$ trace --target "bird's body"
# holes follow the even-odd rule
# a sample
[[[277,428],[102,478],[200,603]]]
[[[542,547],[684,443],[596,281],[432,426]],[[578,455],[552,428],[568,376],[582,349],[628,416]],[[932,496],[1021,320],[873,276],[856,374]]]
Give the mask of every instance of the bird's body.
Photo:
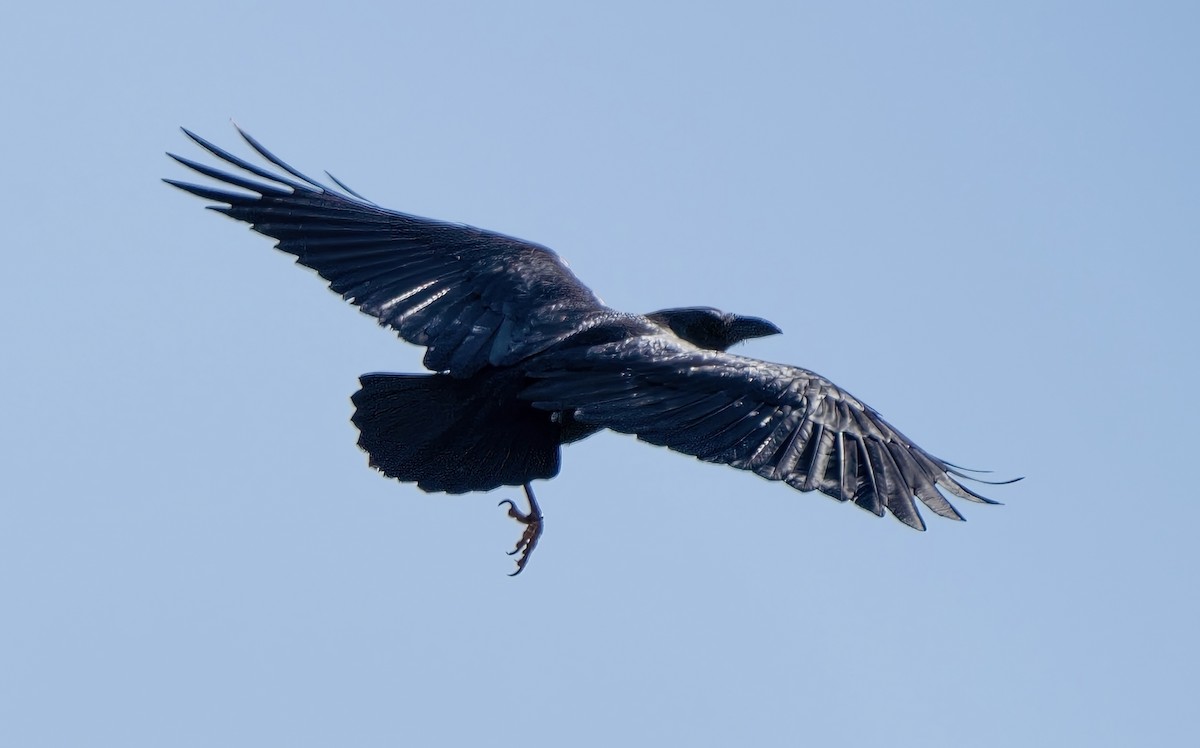
[[[540,517],[528,483],[558,474],[561,446],[607,428],[710,461],[748,470],[803,491],[815,490],[883,516],[885,509],[912,528],[925,529],[914,498],[944,517],[962,519],[940,491],[971,501],[993,503],[962,485],[960,470],[920,449],[860,401],[811,371],[727,353],[736,342],[780,332],[773,323],[702,307],[668,309],[641,316],[609,309],[548,248],[485,230],[421,218],[378,207],[337,182],[345,194],[306,178],[242,133],[256,151],[284,173],[263,169],[187,133],[211,154],[265,182],[172,156],[187,167],[250,194],[166,180],[172,185],[221,204],[212,207],[279,241],[276,246],[325,278],[331,288],[410,342],[427,348],[423,363],[433,374],[366,374],[353,398],[360,443],[380,472],[430,491],[458,493],[524,485],[533,509],[528,516],[511,507],[510,514],[528,524],[519,571],[540,532]]]

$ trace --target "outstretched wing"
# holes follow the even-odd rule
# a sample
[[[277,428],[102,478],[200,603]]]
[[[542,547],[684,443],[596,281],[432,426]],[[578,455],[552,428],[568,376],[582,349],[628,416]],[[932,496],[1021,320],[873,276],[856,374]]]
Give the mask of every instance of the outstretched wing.
[[[881,517],[885,510],[915,529],[926,529],[914,497],[944,518],[963,519],[939,490],[975,502],[996,503],[966,488],[957,478],[970,476],[921,449],[856,398],[811,371],[720,352],[702,350],[666,335],[638,337],[588,348],[576,348],[538,358],[535,382],[520,395],[539,409],[570,412],[579,422],[637,435],[639,439],[714,462],[754,472],[767,479],[783,481],[801,491],[817,490],[841,501],[851,501]]]
[[[239,129],[246,143],[281,172],[254,165],[184,130],[185,134],[212,155],[253,177],[225,171],[168,153],[173,159],[201,174],[254,195],[169,180],[169,184],[220,204],[211,208],[251,225],[254,230],[278,240],[277,248],[295,256],[300,264],[315,270],[334,290],[410,342],[427,347],[425,367],[467,378],[487,364],[511,365],[578,330],[581,318],[607,309],[554,252],[543,246],[473,227],[430,220],[378,207],[331,177],[344,193],[318,183],[288,166]]]

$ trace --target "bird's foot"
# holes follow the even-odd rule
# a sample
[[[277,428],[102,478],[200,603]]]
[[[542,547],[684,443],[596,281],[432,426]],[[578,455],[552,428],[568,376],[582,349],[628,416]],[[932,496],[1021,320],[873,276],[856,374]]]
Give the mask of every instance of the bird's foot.
[[[530,505],[530,510],[527,514],[519,510],[513,501],[507,499],[500,502],[497,506],[509,505],[508,516],[525,525],[525,530],[512,551],[507,552],[509,556],[516,555],[517,569],[508,576],[515,576],[521,573],[524,569],[543,532],[543,516],[529,484],[523,485]]]

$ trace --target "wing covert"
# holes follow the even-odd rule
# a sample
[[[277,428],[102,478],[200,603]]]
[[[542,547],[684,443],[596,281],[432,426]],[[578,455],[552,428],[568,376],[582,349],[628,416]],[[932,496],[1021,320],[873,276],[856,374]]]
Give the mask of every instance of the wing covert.
[[[576,332],[582,318],[608,310],[550,248],[470,226],[436,221],[382,208],[356,194],[330,175],[344,193],[302,175],[238,129],[251,148],[284,174],[250,163],[185,130],[186,135],[219,160],[258,179],[168,154],[179,163],[224,185],[248,190],[251,194],[169,180],[163,181],[219,204],[210,208],[251,225],[254,230],[277,240],[276,248],[295,256],[298,263],[316,271],[337,292],[411,343],[428,347],[423,363],[429,369],[467,377],[486,365],[510,365]]]

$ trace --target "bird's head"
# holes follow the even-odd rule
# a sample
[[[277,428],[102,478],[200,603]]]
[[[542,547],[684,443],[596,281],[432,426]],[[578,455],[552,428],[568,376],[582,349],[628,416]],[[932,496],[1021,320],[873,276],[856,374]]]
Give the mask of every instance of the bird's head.
[[[724,351],[733,345],[747,339],[778,334],[782,331],[775,325],[764,319],[727,313],[710,307],[688,307],[659,310],[645,316],[653,322],[672,331],[677,336],[701,348],[711,350]]]

